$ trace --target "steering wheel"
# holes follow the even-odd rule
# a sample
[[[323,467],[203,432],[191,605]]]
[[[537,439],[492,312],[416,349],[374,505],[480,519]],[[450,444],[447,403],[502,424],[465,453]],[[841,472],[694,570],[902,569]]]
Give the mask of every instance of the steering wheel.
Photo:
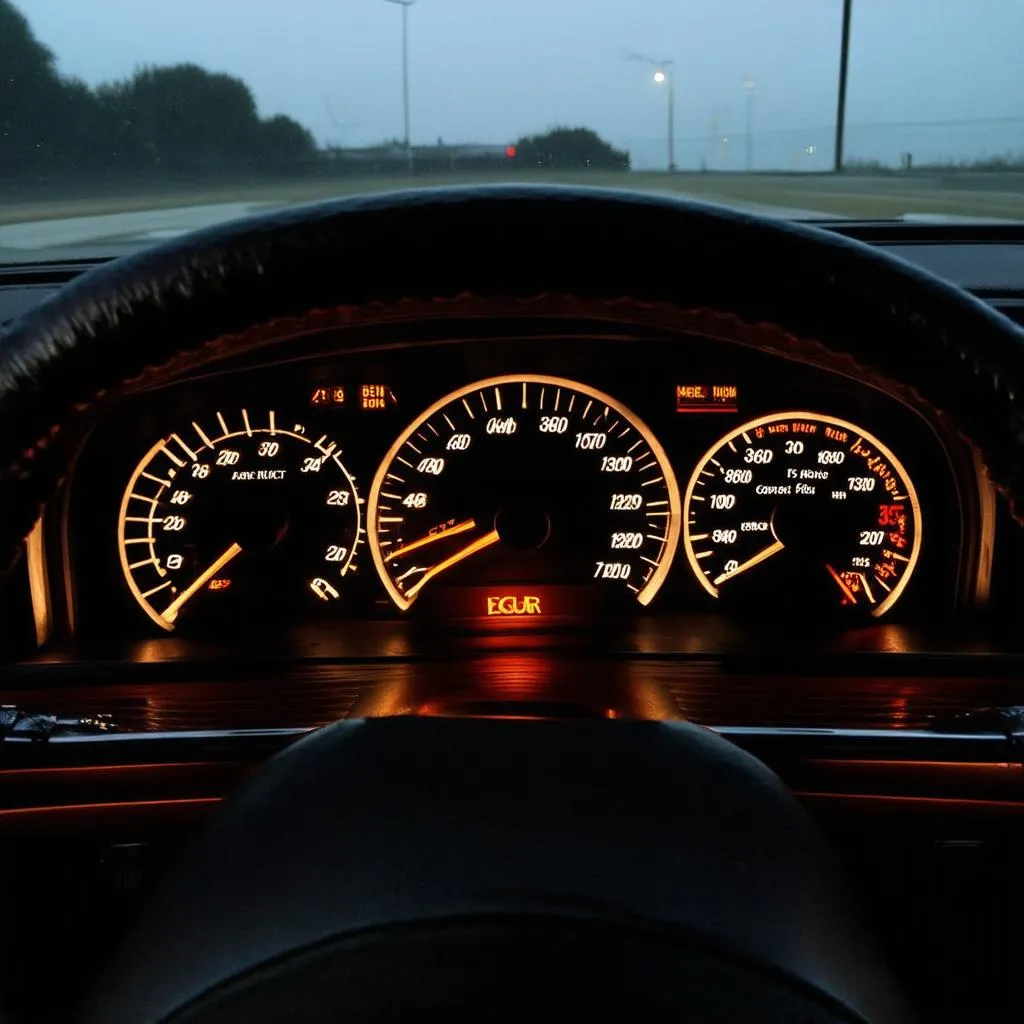
[[[834,885],[827,857],[799,808],[766,768],[709,733],[681,723],[526,723],[397,719],[334,725],[274,758],[233,798],[173,881],[94,1004],[97,1021],[269,1021],[298,1006],[307,1021],[392,1019],[429,1010],[477,1020],[489,1010],[559,1013],[627,1007],[629,1018],[688,1011],[697,1019],[899,1020],[903,1010]],[[527,317],[539,310],[694,329],[868,379],[941,417],[965,438],[1023,522],[1024,332],[971,296],[893,257],[825,231],[662,197],[577,188],[494,187],[428,190],[348,199],[278,212],[189,235],[86,273],[0,334],[0,565],[9,565],[67,469],[74,437],[95,412],[141,376],[156,382],[186,366],[325,323],[477,315],[491,307]]]

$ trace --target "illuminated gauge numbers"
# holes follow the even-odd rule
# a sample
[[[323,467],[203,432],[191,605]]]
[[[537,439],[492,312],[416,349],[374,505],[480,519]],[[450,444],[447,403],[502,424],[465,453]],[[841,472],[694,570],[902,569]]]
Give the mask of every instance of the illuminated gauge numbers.
[[[739,596],[760,603],[765,611],[793,607],[856,610],[878,617],[890,609],[906,587],[916,565],[921,543],[921,513],[914,485],[893,452],[871,434],[850,422],[812,413],[790,411],[747,422],[717,442],[701,460],[689,481],[684,501],[686,557],[703,588],[713,596]]]
[[[363,536],[362,501],[336,443],[325,436],[309,437],[303,424],[279,424],[274,411],[257,415],[244,409],[227,417],[219,412],[155,443],[135,469],[123,494],[118,526],[120,560],[128,586],[142,608],[156,624],[170,631],[186,612],[195,619],[229,608],[242,626],[249,618],[277,612],[301,595],[315,603],[339,599],[343,578],[355,569],[355,558]]]
[[[423,413],[398,439],[382,463],[371,489],[369,515],[372,556],[390,595],[403,611],[427,593],[453,583],[489,587],[475,611],[480,614],[543,615],[544,606],[533,586],[585,587],[587,593],[650,603],[663,582],[678,543],[680,502],[676,480],[660,445],[645,425],[613,398],[580,383],[548,376],[503,376],[480,381],[444,397]]]

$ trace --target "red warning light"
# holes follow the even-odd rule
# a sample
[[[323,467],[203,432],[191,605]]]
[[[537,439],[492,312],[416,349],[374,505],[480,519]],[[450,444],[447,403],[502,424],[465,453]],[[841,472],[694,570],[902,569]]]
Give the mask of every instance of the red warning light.
[[[513,145],[508,145],[505,150],[505,154],[508,159],[514,159],[516,155],[516,147]]]

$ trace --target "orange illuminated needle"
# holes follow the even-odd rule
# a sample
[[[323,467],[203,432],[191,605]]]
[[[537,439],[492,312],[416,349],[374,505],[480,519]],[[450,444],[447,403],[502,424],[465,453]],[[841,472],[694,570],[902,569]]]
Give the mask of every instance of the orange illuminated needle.
[[[856,604],[857,600],[853,591],[841,576],[836,572],[832,566],[826,563],[825,567],[843,593],[846,600],[851,604]]]
[[[783,550],[785,545],[780,541],[776,540],[770,545],[764,548],[753,556],[729,571],[722,573],[713,580],[713,584],[717,586],[759,564]]]
[[[412,599],[425,584],[431,579],[467,558],[498,542],[499,536],[495,529],[480,537],[431,568],[426,571],[405,593],[406,598]]]
[[[390,561],[440,540],[472,530],[476,525],[474,520],[470,519],[434,533],[428,534],[399,548],[388,553],[386,559]]]
[[[225,565],[241,552],[242,548],[237,543],[233,543],[226,551],[172,601],[160,616],[169,624],[174,623],[182,606],[209,580]]]

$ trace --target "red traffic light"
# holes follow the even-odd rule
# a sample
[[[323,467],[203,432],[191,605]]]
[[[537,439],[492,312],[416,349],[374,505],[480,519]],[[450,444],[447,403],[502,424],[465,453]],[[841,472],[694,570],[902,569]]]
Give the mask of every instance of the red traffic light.
[[[514,159],[516,155],[516,147],[513,145],[508,145],[505,150],[505,154],[508,159]]]

